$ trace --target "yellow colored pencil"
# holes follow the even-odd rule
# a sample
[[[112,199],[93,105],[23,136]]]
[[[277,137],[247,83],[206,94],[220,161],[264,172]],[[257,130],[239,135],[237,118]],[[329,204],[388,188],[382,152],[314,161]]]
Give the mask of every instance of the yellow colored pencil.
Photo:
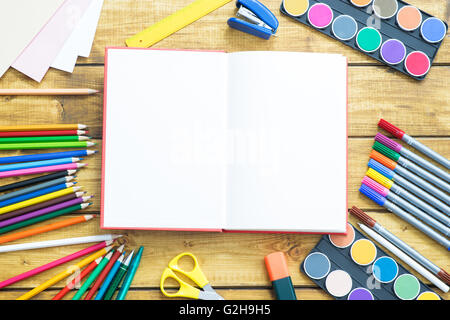
[[[28,292],[17,298],[16,300],[28,300],[51,286],[64,279],[76,272],[81,270],[82,268],[98,258],[106,254],[114,246],[108,246],[98,251],[82,260],[76,264],[70,266],[65,270]]]
[[[82,130],[86,128],[87,126],[83,124],[45,124],[41,125],[26,125],[0,126],[0,132],[5,132],[26,131],[42,131],[65,130]]]
[[[40,196],[20,202],[0,208],[0,214],[2,214],[15,210],[20,209],[49,200],[72,193],[76,192],[82,188],[78,186],[74,186],[57,191]]]

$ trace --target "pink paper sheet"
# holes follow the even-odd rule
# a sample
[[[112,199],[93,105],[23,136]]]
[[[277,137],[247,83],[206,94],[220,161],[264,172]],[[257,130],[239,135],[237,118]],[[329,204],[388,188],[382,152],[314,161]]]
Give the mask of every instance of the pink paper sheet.
[[[52,18],[42,29],[39,33],[15,61],[12,65],[12,67],[28,76],[36,81],[40,82],[48,70],[51,64],[58,54],[66,41],[76,26],[78,22],[92,1],[93,0],[66,0],[62,6],[58,10]]]

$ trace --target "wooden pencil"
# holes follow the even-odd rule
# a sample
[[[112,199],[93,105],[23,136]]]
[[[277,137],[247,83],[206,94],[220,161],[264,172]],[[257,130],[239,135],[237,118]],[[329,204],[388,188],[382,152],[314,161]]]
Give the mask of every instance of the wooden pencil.
[[[40,88],[36,89],[0,89],[0,95],[8,95],[12,96],[25,95],[32,95],[36,96],[51,95],[89,95],[99,93],[99,90],[92,89],[86,88],[73,88],[51,89]]]
[[[44,136],[64,136],[79,135],[83,135],[88,134],[88,130],[52,130],[48,131],[20,131],[4,132],[0,132],[0,137],[23,137]]]
[[[85,141],[69,141],[65,142],[46,142],[24,143],[0,143],[0,150],[15,150],[36,149],[40,149],[63,148],[69,148],[90,147],[95,145],[95,142]]]
[[[0,132],[5,132],[26,131],[40,131],[63,130],[83,130],[88,127],[87,126],[83,124],[44,124],[40,125],[22,125],[4,126],[0,126]]]

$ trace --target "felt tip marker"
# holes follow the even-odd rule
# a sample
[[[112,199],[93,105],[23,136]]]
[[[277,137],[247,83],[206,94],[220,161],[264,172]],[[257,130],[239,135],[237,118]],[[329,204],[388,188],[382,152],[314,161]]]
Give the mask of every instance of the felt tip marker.
[[[363,184],[369,187],[373,190],[380,194],[388,200],[403,208],[403,209],[412,214],[429,225],[442,233],[448,237],[450,234],[450,229],[449,227],[450,223],[450,219],[444,216],[446,219],[445,224],[438,221],[421,210],[417,208],[407,201],[393,193],[388,189],[379,184],[375,181],[366,176],[362,181]]]
[[[296,294],[294,288],[289,272],[287,263],[286,258],[283,252],[275,252],[270,254],[265,257],[265,264],[277,298],[279,300],[297,300]]]
[[[438,187],[447,192],[450,192],[450,185],[441,179],[432,174],[427,171],[416,165],[388,147],[377,141],[373,144],[373,149],[377,151],[391,159],[397,162],[401,166],[396,166],[396,169],[400,172],[404,168],[409,170]]]
[[[369,216],[363,211],[354,206],[350,209],[350,213],[355,216],[363,222],[367,226],[375,231],[379,234],[384,237],[391,242],[396,246],[429,270],[443,280],[445,283],[450,284],[450,275],[446,271],[434,264],[422,255],[417,251],[404,242],[382,226],[375,220]]]
[[[443,201],[448,205],[450,204],[450,197],[444,192],[418,176],[407,169],[401,166],[396,166],[393,172],[397,173],[397,174],[402,176],[421,188]],[[375,142],[377,145],[385,147],[381,143]],[[374,144],[374,149],[377,148]]]
[[[428,226],[387,199],[369,187],[363,184],[360,188],[359,191],[373,201],[399,217],[412,225],[437,242],[442,245],[450,251],[450,241],[445,237]]]
[[[400,144],[389,138],[380,133],[376,133],[375,140],[379,142],[398,153],[408,159],[412,161],[441,178],[450,183],[450,174],[441,169],[428,161],[405,148]]]
[[[450,169],[450,160],[444,157],[435,151],[426,146],[407,134],[402,130],[398,128],[384,119],[380,119],[378,126],[383,129],[392,134],[397,138],[405,142],[409,145],[416,149],[437,162],[441,164],[448,169]]]

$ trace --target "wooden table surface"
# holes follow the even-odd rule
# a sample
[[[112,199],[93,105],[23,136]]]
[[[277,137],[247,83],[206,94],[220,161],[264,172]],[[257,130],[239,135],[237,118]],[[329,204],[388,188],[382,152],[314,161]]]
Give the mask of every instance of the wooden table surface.
[[[348,206],[356,205],[366,211],[387,228],[442,268],[450,271],[449,252],[410,225],[360,195],[357,190],[365,173],[374,135],[378,132],[377,123],[380,118],[385,118],[448,158],[450,158],[450,40],[445,40],[426,79],[420,82],[400,74],[354,50],[280,14],[279,7],[281,0],[262,0],[279,19],[278,36],[266,41],[229,28],[226,23],[227,18],[235,15],[235,3],[229,3],[153,46],[159,48],[216,49],[229,51],[262,50],[324,52],[345,54],[349,60],[349,141]],[[227,299],[273,299],[274,295],[264,264],[264,256],[275,251],[285,251],[298,299],[332,299],[299,271],[299,265],[319,239],[319,235],[270,234],[229,234],[193,232],[135,231],[117,232],[125,234],[128,241],[127,251],[141,245],[145,246],[142,260],[127,299],[165,299],[159,289],[159,281],[162,271],[170,259],[180,252],[190,251],[199,258],[201,266],[214,288]],[[106,0],[103,9],[90,58],[79,58],[73,74],[50,69],[40,85],[11,68],[0,80],[0,88],[58,88],[87,87],[103,90],[104,46],[124,46],[125,39],[188,4],[192,0]],[[78,180],[83,189],[96,197],[93,205],[86,212],[99,213],[102,124],[102,94],[83,97],[0,97],[0,125],[56,123],[82,123],[87,124],[100,152],[86,160],[90,166],[79,171]],[[0,281],[81,249],[86,246],[71,246],[0,254]],[[18,243],[108,233],[100,229],[98,218],[89,222],[14,242]],[[67,264],[15,284],[0,291],[0,299],[13,299],[43,282],[65,268]],[[413,5],[448,22],[450,13],[450,2],[446,0],[408,0]],[[65,285],[64,280],[35,297],[35,299],[50,299]],[[5,155],[23,154],[18,152],[4,152]],[[447,300],[450,295],[438,291]],[[350,222],[357,222],[351,216]]]

